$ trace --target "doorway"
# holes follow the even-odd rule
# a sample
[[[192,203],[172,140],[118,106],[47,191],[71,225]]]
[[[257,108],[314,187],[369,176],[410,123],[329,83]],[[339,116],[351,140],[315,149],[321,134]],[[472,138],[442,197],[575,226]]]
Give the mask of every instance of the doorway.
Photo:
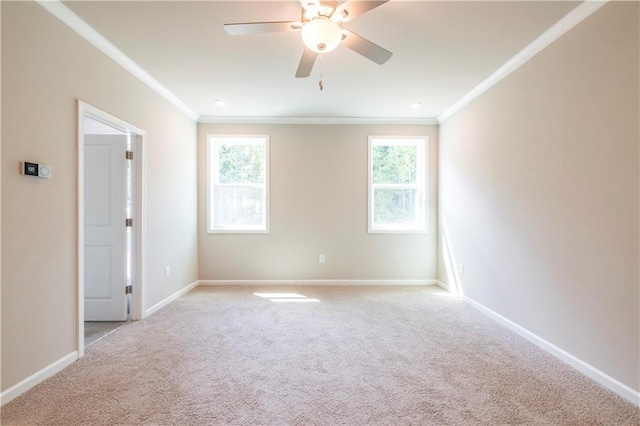
[[[78,133],[77,220],[77,258],[78,262],[77,281],[77,347],[79,356],[83,356],[85,347],[121,326],[128,320],[142,319],[144,315],[144,217],[144,174],[145,131],[88,104],[77,101]]]

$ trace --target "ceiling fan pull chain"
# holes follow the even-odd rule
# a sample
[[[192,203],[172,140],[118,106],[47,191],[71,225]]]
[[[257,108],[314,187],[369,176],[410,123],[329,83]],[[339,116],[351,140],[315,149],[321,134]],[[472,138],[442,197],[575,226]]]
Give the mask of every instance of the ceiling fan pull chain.
[[[323,73],[322,64],[323,66],[322,58],[320,58],[319,65],[320,70],[320,74],[319,85],[320,91],[323,91],[324,87],[323,80]]]

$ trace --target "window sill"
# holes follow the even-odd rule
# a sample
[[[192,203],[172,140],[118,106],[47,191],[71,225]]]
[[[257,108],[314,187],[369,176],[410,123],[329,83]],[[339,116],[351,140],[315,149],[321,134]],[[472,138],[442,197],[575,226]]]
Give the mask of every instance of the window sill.
[[[370,234],[378,234],[376,233],[385,234],[429,234],[429,230],[414,230],[400,229],[396,230],[390,229],[369,229],[368,232]]]
[[[207,234],[268,234],[271,232],[268,230],[250,230],[228,229],[220,229],[218,230],[209,230],[208,229]]]

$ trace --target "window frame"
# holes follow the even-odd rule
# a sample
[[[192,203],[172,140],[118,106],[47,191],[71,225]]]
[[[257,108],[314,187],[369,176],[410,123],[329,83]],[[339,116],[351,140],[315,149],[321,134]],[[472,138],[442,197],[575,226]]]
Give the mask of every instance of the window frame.
[[[368,136],[368,233],[428,233],[429,217],[429,178],[428,174],[429,164],[429,138],[425,136]],[[373,184],[373,147],[381,145],[410,146],[417,146],[417,156],[416,184]],[[378,225],[374,223],[374,191],[377,188],[404,189],[417,189],[418,206],[419,210],[416,215],[417,223],[411,228]]]
[[[222,233],[251,233],[262,234],[270,232],[270,198],[269,187],[270,175],[269,171],[270,153],[269,147],[270,143],[269,135],[261,134],[207,134],[207,141],[207,229],[207,233],[211,234]],[[254,227],[216,227],[215,221],[213,217],[216,207],[216,189],[221,186],[230,187],[264,187],[264,226]],[[217,147],[223,144],[250,145],[247,143],[242,143],[242,141],[253,140],[261,140],[263,141],[265,147],[264,162],[264,168],[265,180],[264,184],[220,184],[215,181],[218,176],[219,166],[219,159],[217,155],[214,160],[213,155],[215,154]]]

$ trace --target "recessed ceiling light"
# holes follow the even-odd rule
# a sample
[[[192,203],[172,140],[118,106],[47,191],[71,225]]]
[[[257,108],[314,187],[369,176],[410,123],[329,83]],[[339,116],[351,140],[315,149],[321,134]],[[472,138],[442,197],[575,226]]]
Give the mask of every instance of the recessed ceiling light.
[[[420,108],[422,104],[421,102],[415,102],[410,105],[411,108],[416,109]]]
[[[227,104],[228,103],[224,100],[220,99],[214,101],[217,106],[222,107],[226,106]]]

